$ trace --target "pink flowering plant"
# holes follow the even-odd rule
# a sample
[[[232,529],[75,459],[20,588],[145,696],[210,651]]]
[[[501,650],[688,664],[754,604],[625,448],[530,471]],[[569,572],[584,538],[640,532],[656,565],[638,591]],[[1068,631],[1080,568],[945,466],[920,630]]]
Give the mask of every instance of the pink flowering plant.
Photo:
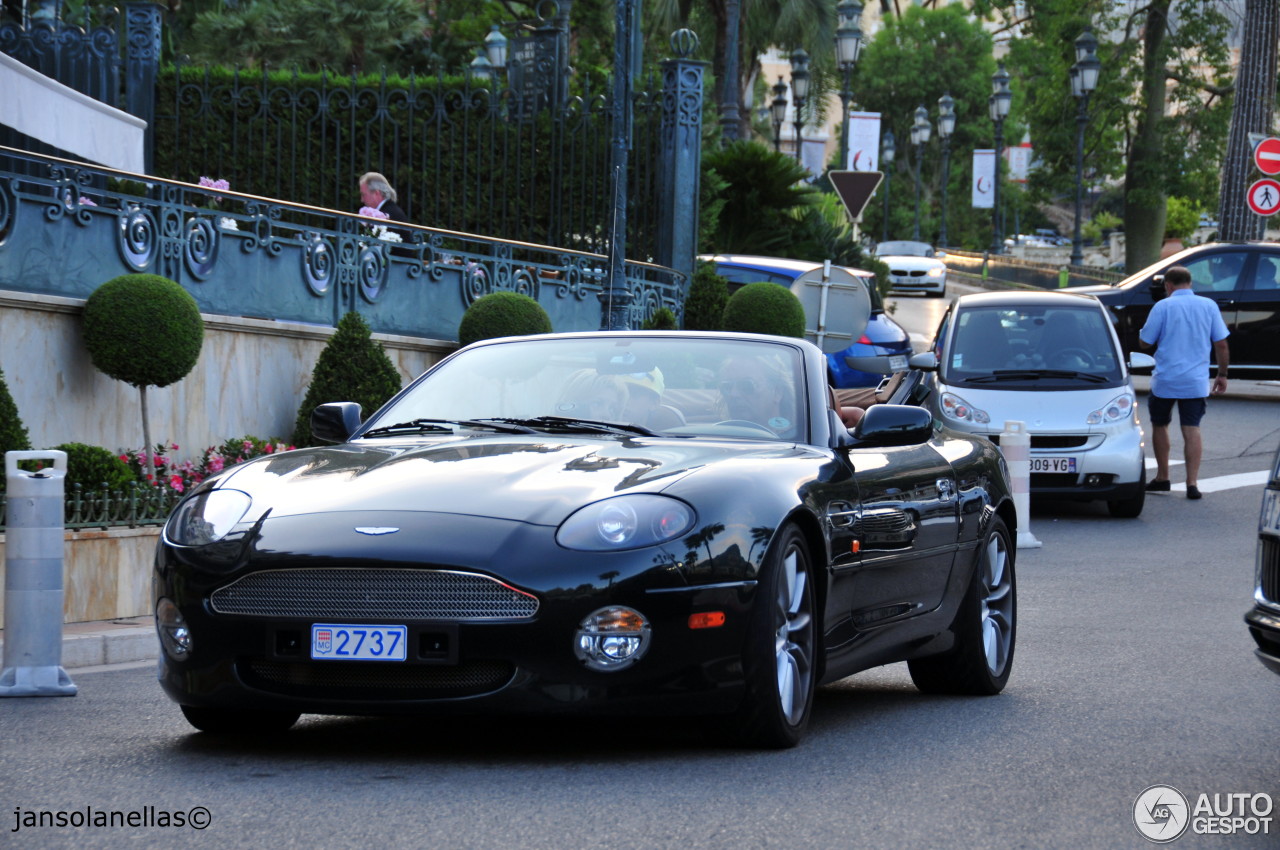
[[[360,234],[388,241],[399,242],[403,241],[399,234],[393,232],[386,225],[370,225],[362,222],[360,226]],[[359,211],[360,215],[382,220],[389,220],[389,215],[375,208],[363,205]]]
[[[206,448],[198,460],[175,460],[173,453],[180,449],[177,443],[157,445],[151,456],[156,470],[154,478],[147,474],[147,453],[141,450],[127,450],[118,455],[133,471],[139,481],[179,494],[185,493],[208,477],[224,469],[257,457],[291,450],[296,447],[275,439],[264,440],[253,436],[226,440],[223,444]]]
[[[203,188],[224,191],[229,190],[229,182],[225,179],[215,179],[205,176],[200,176],[198,185]],[[215,194],[210,194],[211,204],[216,207],[222,200],[222,196]]]

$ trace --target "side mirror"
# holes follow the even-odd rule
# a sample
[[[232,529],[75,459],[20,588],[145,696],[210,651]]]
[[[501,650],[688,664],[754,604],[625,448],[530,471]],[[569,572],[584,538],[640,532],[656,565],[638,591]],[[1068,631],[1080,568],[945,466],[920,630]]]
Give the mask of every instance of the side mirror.
[[[930,372],[937,371],[939,364],[936,354],[932,351],[926,351],[911,356],[908,362],[909,368],[914,370]]]
[[[910,405],[876,404],[867,409],[865,414],[852,433],[858,445],[883,447],[917,445],[927,442],[933,435],[932,415],[927,409]]]
[[[1130,353],[1128,362],[1130,370],[1145,370],[1154,368],[1155,364],[1154,357],[1143,352],[1139,352],[1135,351]]]
[[[322,442],[333,444],[345,442],[361,425],[361,405],[354,402],[339,402],[320,405],[312,412],[310,424],[314,438]]]
[[[1149,289],[1151,296],[1153,302],[1158,301],[1165,297],[1164,278],[1164,274],[1156,274],[1151,280],[1149,284]]]

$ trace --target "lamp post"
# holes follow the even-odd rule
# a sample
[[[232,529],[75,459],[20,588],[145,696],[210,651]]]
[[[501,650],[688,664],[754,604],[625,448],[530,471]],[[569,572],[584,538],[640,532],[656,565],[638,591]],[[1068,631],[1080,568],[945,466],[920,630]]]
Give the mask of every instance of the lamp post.
[[[477,49],[475,56],[468,66],[468,78],[476,81],[482,86],[486,86],[490,81],[493,75],[493,70],[491,64],[484,51]]]
[[[484,48],[490,64],[494,68],[506,68],[508,53],[508,40],[502,34],[498,24],[493,24],[490,33],[484,38]]]
[[[889,203],[890,181],[895,154],[895,139],[891,130],[886,129],[882,140],[880,160],[883,169],[885,190],[884,199],[884,209],[882,225],[882,242],[888,240],[889,229],[889,214],[890,210]]]
[[[1003,239],[1000,203],[1000,189],[1001,185],[1000,166],[1003,148],[1003,124],[1010,111],[1012,96],[1009,84],[1010,76],[1001,62],[992,78],[993,92],[988,101],[990,117],[995,127],[995,165],[993,220],[993,242],[991,253],[998,254],[1003,252]]]
[[[938,132],[942,143],[942,170],[941,215],[939,242],[940,246],[945,248],[948,244],[947,229],[947,197],[949,177],[949,158],[950,138],[954,132],[956,121],[954,106],[954,100],[947,92],[939,100]]]
[[[928,112],[922,104],[914,112],[914,122],[911,128],[911,142],[915,149],[915,209],[913,237],[916,241],[920,241],[920,212],[921,188],[920,171],[923,146],[928,142],[932,129],[928,119]]]
[[[778,81],[772,88],[774,96],[770,106],[772,123],[774,132],[774,148],[776,154],[780,151],[781,130],[785,120],[788,103],[786,96],[788,88],[780,75]]]
[[[739,31],[741,26],[740,0],[725,0],[726,25],[725,66],[721,105],[721,116],[722,136],[726,141],[731,142],[738,139],[740,134],[739,86],[738,71]]]
[[[1075,42],[1076,63],[1072,67],[1070,76],[1073,96],[1078,99],[1076,161],[1076,185],[1073,242],[1070,264],[1076,266],[1083,265],[1082,233],[1084,133],[1088,120],[1087,111],[1089,96],[1096,88],[1102,64],[1096,55],[1097,40],[1087,26]]]
[[[801,47],[793,52],[790,59],[792,71],[791,78],[795,108],[795,117],[794,121],[796,141],[796,162],[802,162],[802,139],[803,111],[809,88],[809,56]]]
[[[842,121],[839,168],[844,169],[848,168],[850,108],[852,96],[850,85],[850,76],[859,58],[863,36],[860,26],[863,5],[853,0],[844,0],[836,6],[838,25],[835,37],[837,64],[843,76],[843,85],[840,95],[842,107]]]

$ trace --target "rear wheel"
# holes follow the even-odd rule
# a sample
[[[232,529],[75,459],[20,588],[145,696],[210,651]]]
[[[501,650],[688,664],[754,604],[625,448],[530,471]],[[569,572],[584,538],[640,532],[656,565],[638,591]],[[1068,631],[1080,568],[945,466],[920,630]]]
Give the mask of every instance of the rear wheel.
[[[182,705],[181,710],[188,722],[198,730],[212,734],[240,734],[259,735],[286,731],[294,725],[300,716],[300,712],[261,711],[190,706]]]
[[[754,746],[782,748],[795,746],[803,735],[809,721],[815,686],[816,627],[814,620],[814,597],[808,549],[802,533],[792,524],[782,529],[766,561],[753,612],[744,661],[747,693],[737,719],[738,730],[743,741]]]
[[[1013,548],[1008,530],[1002,520],[993,518],[977,554],[972,578],[953,625],[956,642],[952,649],[943,654],[909,661],[909,669],[913,682],[924,693],[987,695],[999,693],[1004,687],[1010,674],[1016,639],[1016,593]]]

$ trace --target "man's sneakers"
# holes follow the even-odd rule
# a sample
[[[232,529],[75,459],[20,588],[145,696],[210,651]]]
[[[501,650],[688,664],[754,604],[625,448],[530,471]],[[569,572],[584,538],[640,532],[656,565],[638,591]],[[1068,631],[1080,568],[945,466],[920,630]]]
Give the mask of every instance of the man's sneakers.
[[[1145,488],[1146,492],[1168,492],[1172,489],[1170,480],[1153,479],[1146,484]],[[1202,498],[1202,493],[1196,485],[1188,484],[1186,488],[1186,497],[1191,500],[1198,500]]]

